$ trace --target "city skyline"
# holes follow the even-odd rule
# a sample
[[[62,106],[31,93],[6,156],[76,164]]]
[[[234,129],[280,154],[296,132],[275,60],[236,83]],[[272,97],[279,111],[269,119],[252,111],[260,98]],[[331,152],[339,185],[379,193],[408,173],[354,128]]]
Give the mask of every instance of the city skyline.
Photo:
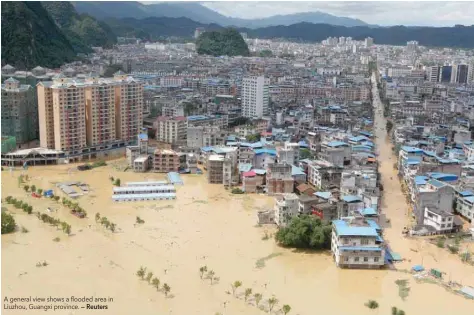
[[[474,24],[474,2],[437,2],[433,1],[411,2],[397,2],[353,1],[347,2],[339,1],[331,2],[319,1],[315,2],[303,1],[299,1],[296,7],[293,2],[281,1],[283,2],[265,1],[246,2],[232,1],[220,2],[203,2],[202,4],[208,8],[230,17],[250,19],[255,19],[264,18],[276,15],[284,15],[308,12],[314,12],[318,11],[342,17],[357,18],[369,24],[375,24],[383,26],[397,25],[416,26],[452,26],[456,24],[470,25]],[[423,10],[422,19],[419,10]]]

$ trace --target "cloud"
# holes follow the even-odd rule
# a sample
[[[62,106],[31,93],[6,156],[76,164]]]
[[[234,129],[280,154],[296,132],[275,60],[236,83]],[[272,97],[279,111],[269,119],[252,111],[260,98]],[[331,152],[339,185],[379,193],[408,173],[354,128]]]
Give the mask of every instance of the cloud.
[[[227,16],[250,19],[295,13],[320,11],[338,16],[342,16],[360,19],[371,24],[387,25],[450,26],[457,24],[471,25],[474,24],[474,2],[372,2],[366,1],[334,2],[308,2],[304,1],[272,2],[268,1],[244,2],[233,2],[203,2],[205,6]]]

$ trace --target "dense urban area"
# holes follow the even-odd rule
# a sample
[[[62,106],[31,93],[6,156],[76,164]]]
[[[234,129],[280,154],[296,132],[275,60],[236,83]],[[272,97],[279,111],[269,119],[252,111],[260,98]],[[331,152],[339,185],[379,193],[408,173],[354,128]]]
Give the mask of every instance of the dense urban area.
[[[129,314],[139,307],[141,315],[161,310],[162,314],[312,314],[316,306],[327,314],[375,314],[374,309],[380,308],[380,314],[472,314],[474,307],[474,126],[474,53],[473,49],[426,47],[414,39],[398,46],[380,44],[372,38],[330,37],[314,44],[281,39],[261,39],[233,29],[218,30],[196,27],[193,41],[147,41],[135,36],[118,37],[115,44],[96,46],[58,67],[45,63],[30,67],[1,64],[2,261],[3,295],[63,294],[112,296],[116,301],[108,303],[110,314]],[[6,302],[5,314],[20,314],[19,305]],[[66,303],[61,314],[81,314]],[[58,287],[45,289],[46,280],[53,278]],[[29,311],[45,312],[46,304]],[[90,274],[98,276],[97,281],[89,284]]]

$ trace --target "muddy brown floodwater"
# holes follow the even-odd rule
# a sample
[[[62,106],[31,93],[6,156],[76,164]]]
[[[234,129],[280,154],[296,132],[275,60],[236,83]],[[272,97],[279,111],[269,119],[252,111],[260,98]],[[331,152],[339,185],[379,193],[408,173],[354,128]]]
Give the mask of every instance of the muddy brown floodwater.
[[[256,307],[252,297],[245,303],[243,296],[244,289],[249,288],[264,295],[261,304],[268,310],[267,298],[275,296],[279,301],[273,312],[284,304],[292,306],[291,314],[389,314],[392,305],[402,309],[409,315],[474,314],[474,302],[453,294],[434,284],[419,284],[408,274],[387,270],[343,270],[336,268],[329,253],[311,253],[278,248],[272,239],[262,239],[266,231],[274,233],[274,227],[256,227],[256,210],[274,206],[272,197],[256,195],[232,195],[220,185],[208,185],[203,175],[183,175],[184,186],[177,186],[177,201],[135,202],[116,204],[111,201],[111,184],[108,176],[120,178],[122,182],[165,178],[158,174],[142,174],[118,171],[111,165],[84,172],[68,171],[72,165],[63,166],[31,167],[26,172],[31,179],[28,184],[46,189],[54,188],[54,183],[69,180],[81,181],[90,185],[90,194],[78,198],[79,203],[88,213],[88,218],[81,220],[68,213],[65,208],[50,200],[33,198],[17,186],[17,177],[22,171],[2,172],[2,198],[9,195],[30,202],[36,211],[45,212],[48,207],[59,210],[52,215],[71,223],[73,235],[67,236],[36,218],[6,205],[15,216],[18,225],[26,227],[30,233],[17,233],[2,236],[2,298],[30,296],[57,297],[82,296],[113,297],[106,310],[94,310],[103,314],[207,314],[265,314]],[[401,230],[407,223],[405,199],[392,166],[394,158],[384,132],[377,132],[377,144],[385,193],[382,209],[391,222],[386,228],[385,236],[393,249],[409,261],[395,266],[401,270],[422,262],[427,268],[435,267],[447,273],[455,281],[474,286],[474,268],[464,264],[455,256],[424,241],[402,237]],[[146,267],[164,283],[170,284],[171,292],[168,298],[135,275],[140,266]],[[108,232],[94,221],[96,211],[118,225],[116,233]],[[200,280],[198,269],[205,264],[220,280],[211,285],[209,280]],[[404,302],[398,295],[397,279],[409,279],[410,293]],[[40,310],[22,311],[3,310],[2,314],[46,314]],[[57,311],[53,314],[91,314],[89,309]],[[237,297],[232,296],[231,283],[237,280],[243,281],[243,286],[237,290]],[[371,298],[380,304],[379,310],[371,310],[363,305]],[[139,216],[146,222],[139,226],[135,225],[135,216]],[[47,267],[35,267],[38,261],[48,261]],[[376,125],[384,126],[383,118],[376,116]],[[59,242],[52,241],[57,237],[61,238]]]

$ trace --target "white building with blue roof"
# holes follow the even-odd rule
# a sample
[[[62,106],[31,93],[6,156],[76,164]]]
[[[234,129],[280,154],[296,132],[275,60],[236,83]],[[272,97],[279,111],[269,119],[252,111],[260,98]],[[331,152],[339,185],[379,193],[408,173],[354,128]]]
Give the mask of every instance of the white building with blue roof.
[[[332,253],[337,266],[343,268],[353,268],[376,269],[383,267],[385,263],[385,244],[380,234],[382,230],[374,220],[367,220],[361,217],[348,217],[338,220],[334,220],[332,233],[331,248]]]

